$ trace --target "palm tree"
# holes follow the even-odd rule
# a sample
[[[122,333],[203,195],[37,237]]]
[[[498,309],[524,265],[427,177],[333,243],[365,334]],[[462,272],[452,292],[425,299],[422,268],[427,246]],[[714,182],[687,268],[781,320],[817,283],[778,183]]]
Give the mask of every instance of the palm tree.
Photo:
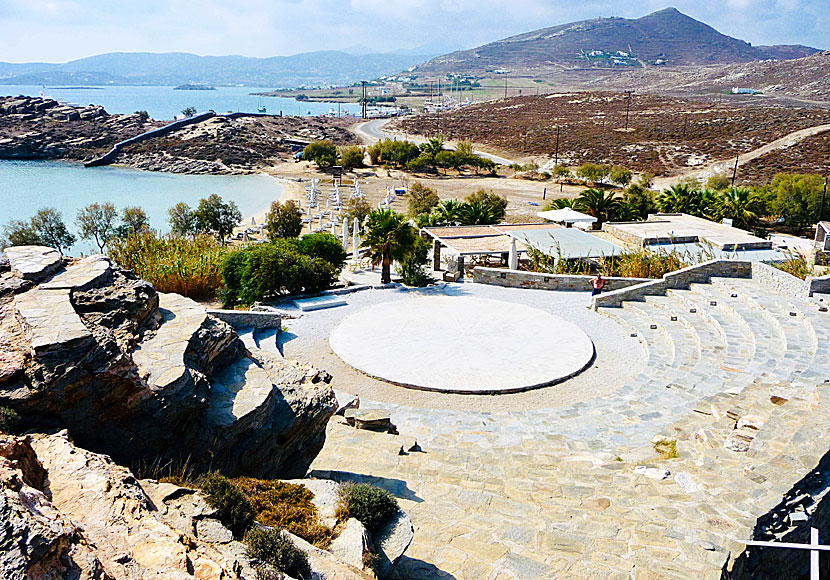
[[[716,216],[721,219],[728,218],[733,220],[733,226],[738,228],[745,229],[751,228],[761,208],[761,199],[752,191],[746,188],[733,187],[719,194],[716,203]]]
[[[553,210],[567,208],[573,208],[575,200],[570,198],[557,198],[550,201],[545,208],[547,210]]]
[[[462,225],[485,225],[498,223],[498,221],[492,207],[479,201],[468,202],[462,203],[459,212]]]
[[[368,247],[374,265],[381,264],[381,284],[391,283],[391,266],[393,261],[403,260],[415,248],[417,232],[406,220],[405,216],[390,209],[377,209],[368,214],[366,224],[366,232],[360,247]]]
[[[462,202],[455,200],[444,200],[439,203],[432,211],[430,215],[430,224],[434,226],[452,226],[461,224],[462,220],[461,211],[463,206]]]
[[[420,149],[431,157],[434,158],[437,154],[443,150],[444,140],[442,133],[432,137],[430,137],[425,143],[421,144]]]
[[[584,212],[598,219],[593,225],[593,229],[601,229],[602,223],[612,218],[619,203],[619,199],[615,197],[614,192],[608,193],[603,189],[599,188],[591,188],[583,191],[576,199],[574,204],[574,208]]]
[[[697,191],[691,188],[689,184],[685,183],[681,183],[664,190],[657,197],[657,205],[661,212],[674,213],[685,213],[690,214],[697,213],[697,209],[699,205],[698,199],[699,195]]]

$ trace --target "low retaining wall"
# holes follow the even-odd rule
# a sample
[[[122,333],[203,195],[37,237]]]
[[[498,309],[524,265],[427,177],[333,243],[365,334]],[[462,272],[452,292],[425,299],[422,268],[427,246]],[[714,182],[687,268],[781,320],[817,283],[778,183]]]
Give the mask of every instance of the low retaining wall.
[[[830,275],[819,277],[807,277],[804,281],[779,269],[764,263],[752,263],[752,278],[778,292],[787,296],[798,297],[809,297],[816,293],[830,293]]]
[[[619,307],[625,301],[643,300],[646,295],[662,295],[669,289],[679,289],[688,288],[691,283],[706,283],[712,276],[746,278],[751,278],[753,272],[752,263],[748,261],[724,260],[713,260],[665,274],[662,279],[654,280],[616,290],[595,296],[592,301],[592,306],[595,310],[598,306],[609,307]]]
[[[207,313],[227,323],[236,328],[242,327],[265,328],[272,328],[281,329],[282,325],[282,319],[280,314],[272,312],[252,311],[222,310],[220,309],[208,309]]]
[[[476,267],[473,272],[473,282],[506,287],[536,289],[556,291],[591,291],[591,286],[590,282],[593,276],[585,275],[570,275],[528,272],[524,271],[482,267]],[[635,278],[610,277],[605,278],[607,291],[620,289],[650,281],[649,279]]]

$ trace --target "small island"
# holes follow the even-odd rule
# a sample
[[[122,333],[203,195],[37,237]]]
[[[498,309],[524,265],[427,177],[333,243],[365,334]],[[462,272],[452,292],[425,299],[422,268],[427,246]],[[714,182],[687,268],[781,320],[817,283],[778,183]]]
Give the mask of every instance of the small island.
[[[188,83],[174,87],[174,90],[216,90],[216,87],[201,84]]]

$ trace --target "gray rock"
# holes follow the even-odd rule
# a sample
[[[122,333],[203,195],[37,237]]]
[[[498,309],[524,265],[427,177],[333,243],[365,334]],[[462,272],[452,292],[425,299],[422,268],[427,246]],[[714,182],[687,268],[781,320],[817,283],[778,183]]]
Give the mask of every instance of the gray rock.
[[[371,550],[371,540],[368,531],[362,523],[354,518],[349,518],[346,522],[339,536],[333,540],[328,550],[342,561],[359,569],[363,569],[363,559],[364,553]]]
[[[408,515],[401,510],[397,515],[385,524],[373,534],[376,552],[379,556],[376,570],[379,578],[387,578],[391,576],[398,562],[410,545],[414,537],[414,528]]]
[[[337,522],[336,511],[339,498],[339,484],[335,481],[324,479],[296,479],[294,480],[287,480],[287,483],[302,485],[314,494],[312,502],[317,509],[318,516],[322,524],[333,528]]]
[[[26,280],[39,281],[59,270],[62,262],[61,256],[57,250],[43,246],[11,246],[4,250],[10,264],[11,270],[16,276]]]

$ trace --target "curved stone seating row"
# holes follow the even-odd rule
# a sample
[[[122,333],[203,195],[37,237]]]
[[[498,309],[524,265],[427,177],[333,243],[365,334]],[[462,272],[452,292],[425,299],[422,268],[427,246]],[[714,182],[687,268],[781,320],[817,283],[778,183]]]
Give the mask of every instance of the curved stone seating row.
[[[132,355],[135,362],[151,390],[155,391],[166,390],[174,390],[193,379],[185,362],[185,353],[191,339],[200,329],[207,319],[206,309],[190,299],[177,294],[169,294],[159,293],[159,309],[163,322],[154,336],[138,345]]]

